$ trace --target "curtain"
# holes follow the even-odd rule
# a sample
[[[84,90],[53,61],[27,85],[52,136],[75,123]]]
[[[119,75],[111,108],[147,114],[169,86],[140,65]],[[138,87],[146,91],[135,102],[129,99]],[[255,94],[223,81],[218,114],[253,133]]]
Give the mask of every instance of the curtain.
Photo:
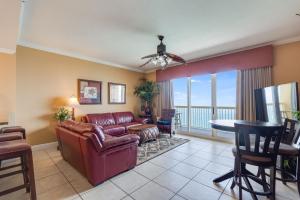
[[[245,120],[256,120],[255,99],[254,90],[260,88],[271,86],[272,82],[272,72],[271,74],[272,67],[270,66],[266,66],[268,67],[247,69],[238,71],[237,80],[237,104],[236,119]]]
[[[173,81],[170,80],[166,81],[158,82],[159,87],[160,91],[159,95],[157,96],[156,109],[156,116],[161,116],[161,113],[162,109],[169,109],[173,108],[173,89],[172,82]]]

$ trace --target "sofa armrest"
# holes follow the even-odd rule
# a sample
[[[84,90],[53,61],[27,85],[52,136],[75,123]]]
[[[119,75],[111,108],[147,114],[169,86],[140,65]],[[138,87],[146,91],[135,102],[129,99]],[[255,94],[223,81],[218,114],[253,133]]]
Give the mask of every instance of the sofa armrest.
[[[126,135],[119,137],[113,137],[103,142],[103,146],[102,151],[105,150],[110,149],[115,147],[124,145],[132,143],[134,143],[138,144],[139,142],[139,136],[132,134],[128,135]]]
[[[139,123],[146,124],[148,120],[147,118],[135,118],[134,121]]]
[[[100,152],[102,148],[102,145],[99,139],[96,135],[97,134],[91,133],[85,133],[82,135],[90,139],[94,146],[97,152]]]
[[[10,127],[4,127],[0,129],[0,134],[9,133],[17,132],[21,132],[23,136],[23,140],[24,139],[26,138],[25,133],[26,132],[25,129],[19,126],[12,126]]]

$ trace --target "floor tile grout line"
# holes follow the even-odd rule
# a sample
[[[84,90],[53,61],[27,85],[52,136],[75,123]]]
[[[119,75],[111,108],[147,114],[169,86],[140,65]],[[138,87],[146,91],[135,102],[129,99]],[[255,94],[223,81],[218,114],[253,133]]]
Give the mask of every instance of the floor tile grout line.
[[[107,180],[109,181],[115,186],[126,194],[127,195],[122,198],[121,199],[121,200],[127,197],[128,196],[129,196],[134,199],[130,194],[134,193],[132,192],[133,193],[129,193],[124,190],[119,186],[111,180]],[[151,181],[148,182],[144,184],[137,188],[139,189],[145,185]],[[135,189],[134,191],[136,191]]]
[[[166,170],[164,172],[152,179],[150,179],[144,176],[144,175],[137,172],[135,172],[141,175],[149,180],[151,180],[145,184],[129,194],[132,194],[143,187],[144,186],[149,183],[152,182],[160,186],[161,187],[162,187],[175,194],[170,198],[170,199],[174,197],[177,193],[173,191],[172,191],[168,188],[164,186],[159,184],[160,183],[158,183],[153,180],[162,174],[167,172],[166,171],[170,170],[170,168],[166,169],[165,167]],[[192,179],[190,179],[190,177],[188,182],[190,182]],[[178,165],[180,163],[179,161]],[[195,175],[196,176],[198,173]],[[184,187],[186,184],[183,186]]]
[[[205,169],[202,169],[192,177],[184,186],[175,193],[175,196],[178,195],[182,197],[180,194],[178,194],[182,189],[196,177],[200,172],[204,170]],[[184,197],[184,199],[188,199],[186,198]]]
[[[54,161],[53,159],[47,151],[45,151],[48,155],[52,161],[53,162],[60,172],[64,177],[70,185],[75,192],[79,197],[79,198],[83,200],[83,199],[80,193],[78,193],[78,192],[67,177],[63,172]],[[58,149],[57,151],[59,151]]]
[[[197,182],[197,183],[210,188],[215,190],[220,193],[223,194],[224,191],[228,183],[226,185],[224,189],[224,190],[221,191],[217,190],[214,188],[198,182],[193,179],[198,175],[198,174],[204,170],[205,171],[212,173],[216,175],[220,175],[213,172],[211,172],[205,169],[209,164],[213,163],[215,162],[213,162],[205,159],[203,160],[209,161],[207,165],[206,165],[202,168],[197,167],[188,163],[185,163],[184,160],[180,161],[175,165],[172,167],[167,169],[165,167],[164,169],[166,169],[166,170],[164,172],[152,179],[150,179],[150,180],[159,185],[165,188],[174,193],[174,192],[154,181],[154,179],[163,174],[164,173],[166,173],[166,171],[170,171],[189,179],[189,183],[192,180],[196,182]],[[171,169],[180,164],[181,163],[183,163],[189,165],[198,169],[200,169],[200,171],[195,175],[191,178],[187,177],[176,172],[171,170]],[[150,162],[155,165],[160,167],[162,166],[157,165],[154,163]],[[191,154],[189,157],[185,159],[185,160],[192,156]],[[145,175],[138,173],[143,176]],[[185,186],[184,184],[183,188]],[[175,195],[177,194],[176,192]],[[175,160],[174,158],[173,160]]]
[[[179,162],[172,167],[166,169],[167,168],[163,168],[166,170],[159,175],[152,179],[150,179],[150,182],[153,182],[161,186],[161,187],[165,187],[154,181],[152,181],[163,173],[166,173],[167,171],[171,171],[175,173],[178,174],[174,171],[172,171],[172,168],[173,168],[181,163],[184,163],[183,160],[176,160]],[[48,156],[58,169],[61,173],[66,179],[70,184],[76,193],[78,194],[78,193],[69,180],[58,166],[53,160],[54,158],[45,150]],[[230,182],[229,180],[225,187],[225,189],[221,192],[218,189],[217,191],[221,193],[221,195],[218,199],[219,199],[223,196],[222,195],[227,195],[231,197],[234,197],[231,195],[229,195],[225,193],[225,190]],[[185,177],[189,179],[189,180],[187,183],[187,184],[191,182],[191,181],[195,181],[194,179],[200,172],[204,170],[207,171],[205,168],[201,168],[201,169],[193,178]],[[177,193],[180,191],[186,186],[186,184],[179,190],[178,190],[172,198],[177,195],[180,196],[182,196]],[[200,150],[190,155],[185,159],[187,159],[193,155],[198,154],[196,153],[202,150]],[[198,183],[207,187],[208,187],[215,189],[211,187],[203,184],[196,181]],[[132,196],[126,192],[124,193],[129,195],[126,195],[132,198]],[[156,165],[155,163],[150,163],[152,164],[161,167],[160,165]],[[210,161],[210,163],[214,163],[216,162]],[[141,175],[143,174],[141,174],[136,171],[134,171]],[[219,164],[221,165],[223,164],[217,163],[215,164]],[[81,199],[83,198],[79,195],[79,196]],[[204,152],[207,153],[212,153],[210,152]],[[179,153],[183,153],[178,151],[177,151]],[[177,159],[169,158],[175,160]],[[210,173],[214,173],[214,174],[216,173],[212,172]],[[179,174],[180,175],[182,176],[184,175]],[[150,178],[144,177],[148,179]],[[172,191],[171,191],[171,192],[175,193]],[[125,197],[123,198],[126,198],[126,196]],[[221,156],[220,154],[219,156]]]

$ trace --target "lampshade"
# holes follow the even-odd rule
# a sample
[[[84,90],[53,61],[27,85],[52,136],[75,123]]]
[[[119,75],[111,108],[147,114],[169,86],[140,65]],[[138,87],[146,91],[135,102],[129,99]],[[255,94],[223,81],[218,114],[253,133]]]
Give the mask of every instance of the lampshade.
[[[72,95],[69,99],[69,105],[73,107],[79,105],[79,104],[78,100],[76,96]]]

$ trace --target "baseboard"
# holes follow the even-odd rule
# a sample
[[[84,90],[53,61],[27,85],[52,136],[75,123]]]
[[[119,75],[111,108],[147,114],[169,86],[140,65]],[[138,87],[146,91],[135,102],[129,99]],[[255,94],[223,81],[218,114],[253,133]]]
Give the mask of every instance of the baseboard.
[[[178,133],[179,135],[182,134],[180,135],[190,136],[203,139],[212,140],[220,142],[222,142],[230,144],[234,144],[234,141],[232,139],[218,138],[210,136],[203,135],[191,132],[180,131],[182,132]]]
[[[44,150],[51,147],[57,147],[58,143],[59,142],[50,142],[52,143],[47,143],[35,145],[32,146],[32,149],[33,151]]]

